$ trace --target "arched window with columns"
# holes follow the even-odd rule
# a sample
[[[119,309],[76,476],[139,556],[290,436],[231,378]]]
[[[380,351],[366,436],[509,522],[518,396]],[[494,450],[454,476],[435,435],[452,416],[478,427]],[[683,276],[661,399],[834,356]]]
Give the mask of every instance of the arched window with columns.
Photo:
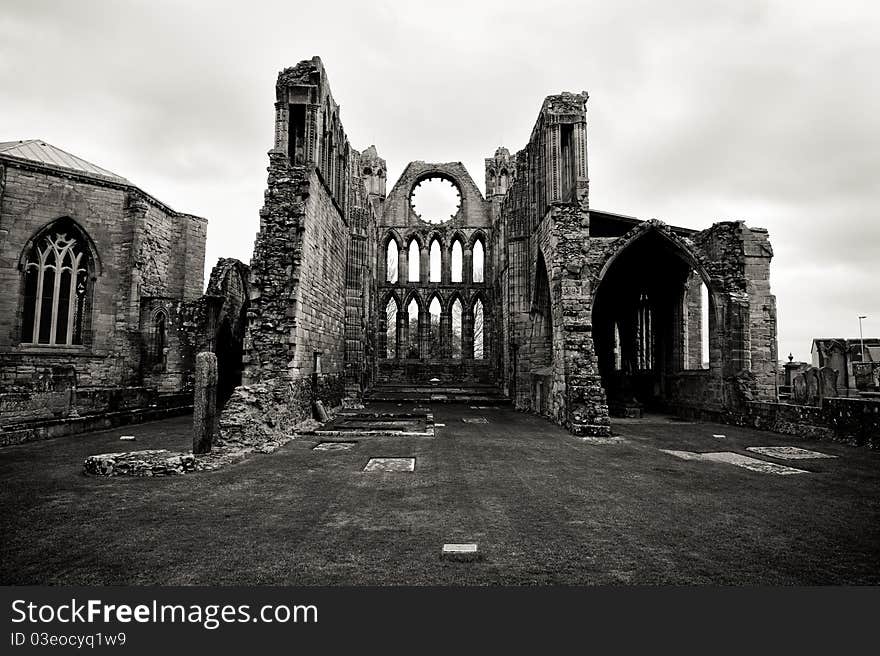
[[[86,326],[91,290],[90,269],[92,263],[86,237],[74,222],[68,219],[61,219],[42,230],[33,241],[24,257],[21,338],[21,343],[57,346],[82,345]]]

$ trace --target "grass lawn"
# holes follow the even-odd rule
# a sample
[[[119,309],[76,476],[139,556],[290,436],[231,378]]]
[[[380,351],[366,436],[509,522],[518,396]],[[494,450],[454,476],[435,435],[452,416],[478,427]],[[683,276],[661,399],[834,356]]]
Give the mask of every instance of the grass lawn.
[[[807,442],[768,433],[711,424],[677,422],[662,418],[617,421],[613,428],[625,441],[602,445],[585,443],[541,419],[513,411],[434,405],[437,437],[366,437],[348,451],[312,451],[317,439],[298,438],[272,455],[257,455],[214,472],[153,479],[95,479],[80,474],[83,457],[94,453],[151,448],[186,449],[190,439],[188,417],[0,449],[0,485],[3,512],[0,521],[0,582],[7,584],[355,584],[880,584],[880,453],[831,443]],[[836,459],[777,461],[812,473],[784,476],[755,472],[725,463],[682,461],[658,450],[731,451],[750,455],[745,446],[795,445],[840,456]],[[477,541],[485,559],[477,562],[448,562],[438,557],[443,543]],[[369,457],[416,457],[414,473],[363,473]],[[464,423],[461,418],[488,417],[489,424]],[[137,434],[137,442],[119,442],[120,434]]]

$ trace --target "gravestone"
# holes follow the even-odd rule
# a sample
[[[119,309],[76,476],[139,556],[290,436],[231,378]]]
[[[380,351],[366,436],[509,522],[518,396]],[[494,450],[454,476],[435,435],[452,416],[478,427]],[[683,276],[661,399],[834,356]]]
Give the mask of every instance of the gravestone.
[[[196,357],[194,403],[193,428],[193,454],[203,454],[211,451],[213,439],[216,432],[218,423],[217,402],[217,359],[215,354],[210,352],[200,352]]]
[[[799,372],[793,380],[792,389],[792,398],[795,403],[800,404],[807,404],[807,385],[805,376],[803,372]]]
[[[830,398],[839,396],[837,387],[838,375],[838,371],[828,366],[824,366],[819,371],[821,386],[821,398]]]
[[[820,388],[821,384],[819,370],[812,366],[803,373],[806,385],[806,403],[810,405],[818,405],[820,398]]]

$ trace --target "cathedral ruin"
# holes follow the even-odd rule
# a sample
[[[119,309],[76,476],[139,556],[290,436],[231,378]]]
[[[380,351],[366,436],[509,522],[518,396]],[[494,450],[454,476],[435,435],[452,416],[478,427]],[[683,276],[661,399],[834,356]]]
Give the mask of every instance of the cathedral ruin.
[[[242,351],[242,384],[232,395],[220,423],[224,432],[245,430],[242,413],[271,430],[310,416],[316,399],[332,406],[371,399],[448,400],[478,396],[511,401],[517,409],[538,413],[582,436],[609,434],[611,414],[639,414],[643,408],[722,418],[741,411],[751,402],[777,400],[776,304],[769,285],[770,246],[766,230],[728,220],[700,232],[589,209],[587,93],[562,93],[545,98],[525,147],[514,154],[502,147],[485,160],[485,197],[460,162],[410,162],[392,188],[387,190],[386,165],[375,145],[359,152],[349,142],[321,60],[316,57],[280,72],[276,87],[274,146],[269,153],[268,183],[251,265]],[[455,186],[459,206],[440,222],[418,215],[411,198],[421,183],[439,179]],[[708,358],[700,351],[704,334],[708,335]]]

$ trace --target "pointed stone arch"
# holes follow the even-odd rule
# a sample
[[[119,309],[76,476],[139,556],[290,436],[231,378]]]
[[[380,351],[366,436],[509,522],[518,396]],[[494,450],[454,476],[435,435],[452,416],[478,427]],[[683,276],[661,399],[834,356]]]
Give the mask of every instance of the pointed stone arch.
[[[677,235],[663,222],[656,220],[649,220],[640,224],[613,242],[612,246],[603,262],[596,276],[597,287],[601,284],[610,267],[619,257],[640,240],[652,234],[664,239],[679,255],[693,269],[700,275],[709,290],[710,294],[717,291],[718,284],[713,281],[718,277],[713,275],[715,267],[704,257],[698,254],[694,248]]]

